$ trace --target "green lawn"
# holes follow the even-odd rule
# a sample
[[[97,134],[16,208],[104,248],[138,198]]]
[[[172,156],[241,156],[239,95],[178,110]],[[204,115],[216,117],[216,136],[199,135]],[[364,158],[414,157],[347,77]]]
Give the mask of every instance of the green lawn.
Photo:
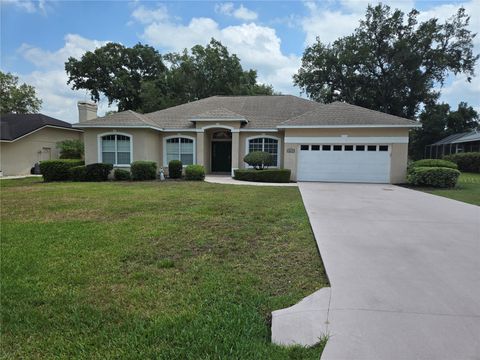
[[[462,173],[460,177],[456,187],[453,189],[427,189],[415,188],[432,194],[447,197],[453,199],[480,206],[480,173]]]
[[[7,359],[31,358],[142,359],[318,359],[323,346],[284,348],[270,344],[270,311],[291,305],[328,283],[318,254],[308,220],[297,188],[234,186],[182,182],[112,183],[41,183],[39,179],[1,180],[1,357]]]

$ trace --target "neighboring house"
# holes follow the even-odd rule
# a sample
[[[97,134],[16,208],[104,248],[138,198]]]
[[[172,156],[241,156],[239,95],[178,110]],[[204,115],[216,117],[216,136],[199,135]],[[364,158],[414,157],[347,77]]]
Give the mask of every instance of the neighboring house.
[[[407,163],[409,130],[418,126],[417,122],[340,102],[325,105],[290,95],[273,96],[215,96],[147,114],[125,111],[97,118],[95,105],[79,102],[80,122],[73,127],[84,129],[86,163],[108,162],[117,167],[128,167],[132,161],[141,160],[155,161],[162,167],[167,167],[170,160],[179,159],[185,165],[194,163],[204,165],[208,173],[231,173],[235,169],[248,167],[242,160],[246,154],[253,151],[267,151],[274,156],[275,167],[291,169],[293,181],[326,181],[400,183],[405,181]]]
[[[480,152],[480,132],[476,130],[468,132],[453,134],[443,139],[425,147],[425,151],[424,158],[441,158],[446,155],[458,153],[463,152]]]
[[[82,139],[83,130],[75,129],[69,123],[46,116],[42,114],[7,114],[0,116],[0,122],[1,126],[0,131],[0,169],[2,176],[23,175],[30,174],[31,168],[37,163],[43,160],[55,159],[59,157],[59,152],[56,146],[57,142],[69,139]]]

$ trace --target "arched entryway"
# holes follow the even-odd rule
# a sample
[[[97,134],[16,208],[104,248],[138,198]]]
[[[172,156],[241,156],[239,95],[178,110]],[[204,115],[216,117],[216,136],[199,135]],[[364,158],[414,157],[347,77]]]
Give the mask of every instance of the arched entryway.
[[[230,130],[222,129],[214,129],[211,134],[211,171],[215,173],[231,173],[232,155],[232,133]]]

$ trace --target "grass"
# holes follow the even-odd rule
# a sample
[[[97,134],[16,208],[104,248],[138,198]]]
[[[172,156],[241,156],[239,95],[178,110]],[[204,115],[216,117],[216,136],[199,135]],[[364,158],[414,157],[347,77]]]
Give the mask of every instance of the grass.
[[[1,357],[5,359],[30,358],[69,358],[102,359],[107,358],[154,359],[318,359],[325,343],[324,338],[317,347],[280,347],[270,343],[269,317],[272,310],[290,306],[319,288],[327,285],[327,280],[297,188],[234,186],[189,182],[97,183],[42,183],[40,179],[1,180]]]
[[[438,189],[428,188],[424,189],[415,187],[415,189],[420,190],[436,195],[442,196],[456,200],[480,206],[480,173],[462,173],[459,178],[459,180],[456,187],[452,189]]]

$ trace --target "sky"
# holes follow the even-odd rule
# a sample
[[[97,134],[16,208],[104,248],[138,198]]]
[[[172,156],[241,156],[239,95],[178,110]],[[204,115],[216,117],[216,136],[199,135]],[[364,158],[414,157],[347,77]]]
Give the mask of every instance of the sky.
[[[152,45],[162,53],[184,50],[197,44],[206,45],[212,37],[219,40],[240,58],[244,69],[257,69],[259,82],[273,85],[275,90],[285,94],[304,96],[299,88],[293,85],[292,76],[300,69],[302,52],[319,37],[322,42],[332,42],[339,37],[351,34],[362,18],[369,1],[358,0],[283,1],[97,1],[0,0],[0,71],[14,73],[20,80],[34,86],[43,102],[41,113],[73,123],[78,121],[77,100],[89,100],[89,94],[85,91],[73,91],[68,84],[63,64],[71,56],[79,58],[87,51],[91,51],[109,42],[117,42],[129,47],[139,42]],[[464,6],[471,17],[470,29],[480,34],[480,0],[454,1],[387,0],[382,2],[407,12],[414,8],[420,11],[419,21],[434,17],[443,21],[455,13],[460,6]],[[460,101],[466,101],[480,112],[480,63],[475,70],[478,76],[468,83],[464,75],[450,76],[442,88],[441,100],[456,108]],[[103,99],[99,102],[99,116],[116,107]],[[480,35],[475,38],[475,53],[480,53]]]

